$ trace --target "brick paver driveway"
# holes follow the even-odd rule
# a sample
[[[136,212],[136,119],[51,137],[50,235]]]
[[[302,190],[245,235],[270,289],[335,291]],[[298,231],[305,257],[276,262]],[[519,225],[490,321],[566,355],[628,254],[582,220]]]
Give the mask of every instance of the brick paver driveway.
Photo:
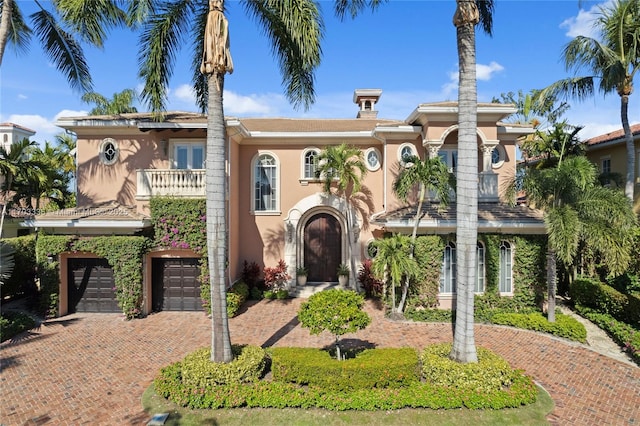
[[[76,314],[47,322],[39,329],[0,346],[0,425],[143,425],[150,419],[141,409],[140,398],[160,367],[180,359],[190,351],[210,344],[210,322],[202,313],[162,312],[137,321],[124,321],[116,314]],[[476,325],[476,343],[499,353],[515,367],[524,369],[551,394],[556,406],[549,419],[553,424],[572,425],[640,425],[640,368],[608,358],[580,345],[525,331],[501,327]],[[296,315],[301,299],[284,301],[265,301],[249,305],[243,313],[229,321],[233,342],[281,346],[326,346],[334,340],[328,335],[312,336],[298,324]],[[432,342],[452,341],[451,324],[398,323],[386,320],[371,303],[366,308],[375,319],[367,329],[344,337],[385,347],[411,346],[419,349]]]

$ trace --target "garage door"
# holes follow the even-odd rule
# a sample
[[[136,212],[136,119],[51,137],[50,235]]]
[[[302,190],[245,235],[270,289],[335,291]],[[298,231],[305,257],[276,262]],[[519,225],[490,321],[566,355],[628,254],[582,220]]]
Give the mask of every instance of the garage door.
[[[153,286],[152,303],[154,311],[198,311],[202,310],[202,304],[200,296],[200,285],[198,279],[200,272],[199,264],[199,259],[195,258],[154,258],[152,261],[152,278]]]
[[[118,306],[114,289],[115,285],[112,268],[104,258],[73,258],[68,260],[68,300],[69,312],[102,312],[107,313],[122,312]]]

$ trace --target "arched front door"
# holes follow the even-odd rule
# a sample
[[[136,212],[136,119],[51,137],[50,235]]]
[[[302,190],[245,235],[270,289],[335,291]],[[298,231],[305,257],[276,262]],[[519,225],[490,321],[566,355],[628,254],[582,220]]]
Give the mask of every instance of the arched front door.
[[[308,270],[308,281],[313,282],[337,282],[337,268],[341,261],[342,257],[341,247],[342,237],[342,232],[340,222],[333,216],[326,213],[320,213],[311,217],[304,227],[304,260],[305,266]]]

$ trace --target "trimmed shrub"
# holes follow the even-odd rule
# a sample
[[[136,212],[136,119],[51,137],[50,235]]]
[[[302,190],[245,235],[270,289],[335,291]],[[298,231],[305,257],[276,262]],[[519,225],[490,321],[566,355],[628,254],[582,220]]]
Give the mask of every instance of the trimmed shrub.
[[[35,237],[32,235],[20,237],[3,239],[2,243],[11,247],[14,251],[13,257],[14,263],[13,271],[11,275],[1,287],[2,298],[12,298],[24,296],[34,296],[38,293],[35,283],[36,260],[35,249]]]
[[[229,318],[235,317],[241,306],[242,306],[243,302],[242,296],[236,293],[230,291],[226,293],[226,298],[227,314]]]
[[[273,348],[271,352],[272,356],[272,373],[275,381],[322,387],[333,391],[350,391],[358,389],[383,388],[396,388],[405,386],[420,379],[417,352],[411,348],[400,348],[368,349],[357,354],[355,358],[342,361],[331,358],[329,353],[323,350],[310,348]]]
[[[35,326],[35,322],[33,318],[26,314],[18,312],[7,311],[0,314],[0,342],[10,339],[18,334],[28,330]]]
[[[236,383],[244,383],[257,382],[263,373],[266,363],[266,353],[262,348],[255,346],[233,346],[234,360],[229,363],[216,363],[211,361],[211,351],[209,347],[200,349],[186,356],[182,362],[182,370],[181,374],[183,385],[192,388],[199,388]]]
[[[575,281],[570,288],[570,295],[572,300],[575,304],[591,308],[601,313],[607,314],[618,320],[632,325],[636,327],[640,327],[640,298],[635,296],[621,293],[613,288],[594,279],[582,278]]]
[[[468,391],[489,392],[502,390],[510,387],[519,373],[513,370],[506,361],[489,350],[481,347],[477,347],[478,363],[459,363],[449,358],[452,346],[450,343],[429,345],[422,353],[422,368],[423,376],[427,383],[442,387],[452,387]]]
[[[584,343],[586,342],[587,333],[584,325],[572,317],[558,313],[555,322],[549,322],[546,317],[539,312],[526,314],[508,313],[500,313],[493,316],[492,323],[552,334],[553,335]]]

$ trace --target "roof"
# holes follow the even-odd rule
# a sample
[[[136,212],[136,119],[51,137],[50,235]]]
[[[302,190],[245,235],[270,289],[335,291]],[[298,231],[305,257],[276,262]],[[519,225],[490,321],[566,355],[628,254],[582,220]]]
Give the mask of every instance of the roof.
[[[371,131],[378,126],[399,126],[406,125],[405,121],[396,120],[355,118],[351,119],[319,119],[271,118],[242,118],[238,120],[251,132],[263,131],[264,132],[288,131],[295,132],[334,132]]]
[[[520,205],[513,206],[508,204],[498,203],[478,203],[478,231],[483,232],[535,234],[541,234],[546,233],[543,212],[526,206]],[[455,232],[457,218],[456,213],[457,207],[456,203],[450,203],[448,207],[444,208],[438,203],[432,203],[426,202],[422,209],[424,215],[420,221],[420,231],[441,234],[445,234]],[[398,230],[412,228],[417,206],[406,206],[376,218],[372,222],[385,227],[389,230]]]
[[[34,134],[37,132],[33,130],[23,126],[14,123],[8,122],[4,122],[6,123],[0,123],[0,128],[4,127],[9,128],[13,128],[21,130],[28,133]]]
[[[611,132],[591,138],[586,141],[587,146],[592,146],[602,144],[608,142],[624,142],[624,131],[622,128]],[[640,123],[630,126],[631,132],[633,137],[640,136]]]
[[[135,206],[123,206],[116,202],[108,202],[96,205],[86,206],[57,210],[33,216],[30,220],[25,221],[25,226],[46,227],[79,228],[143,228],[150,225],[150,217],[137,212]]]

